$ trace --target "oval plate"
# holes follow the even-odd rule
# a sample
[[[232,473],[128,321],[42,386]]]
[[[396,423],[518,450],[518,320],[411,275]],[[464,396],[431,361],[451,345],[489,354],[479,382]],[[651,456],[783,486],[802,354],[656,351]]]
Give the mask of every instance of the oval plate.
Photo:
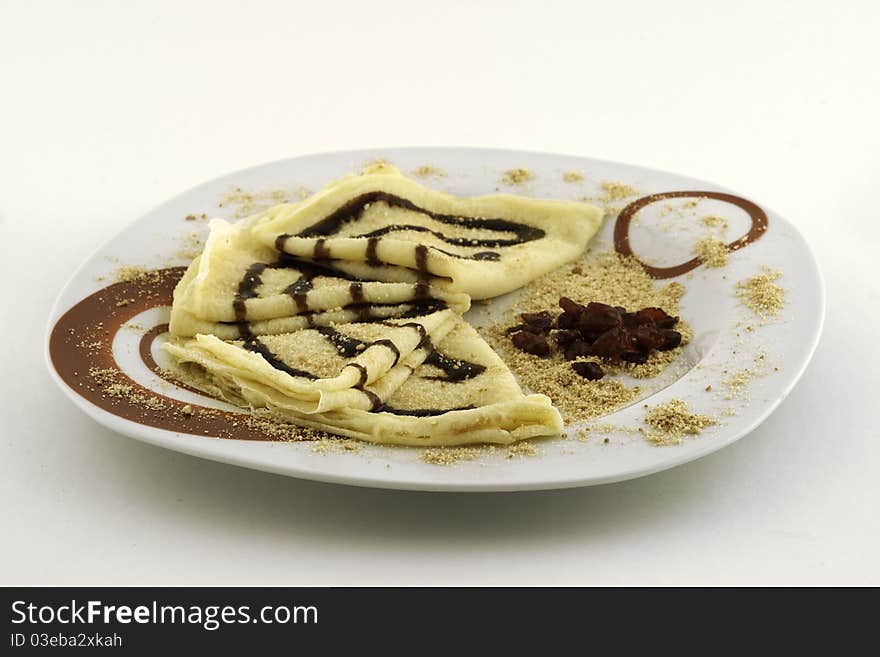
[[[704,181],[618,163],[544,153],[462,148],[408,148],[318,154],[276,162],[237,172],[195,187],[149,212],[101,248],[77,271],[59,297],[51,313],[46,351],[50,374],[73,402],[99,423],[121,434],[191,455],[300,478],[373,487],[441,491],[501,491],[551,489],[608,483],[646,475],[682,464],[726,447],[758,426],[785,398],[802,374],[818,343],[824,316],[824,294],[820,273],[808,245],[789,222],[757,203],[759,213],[766,213],[768,229],[731,254],[724,268],[688,267],[692,245],[706,231],[698,217],[717,213],[729,221],[728,236],[748,236],[755,226],[754,204],[739,197],[725,201],[730,191]],[[538,197],[574,199],[610,197],[602,183],[617,182],[632,186],[639,194],[608,202],[629,219],[625,222],[610,216],[590,246],[595,250],[613,249],[615,232],[627,232],[629,248],[658,271],[686,285],[680,312],[695,332],[673,377],[649,383],[636,403],[594,422],[587,441],[577,440],[579,426],[569,427],[569,438],[541,441],[535,456],[514,456],[502,447],[448,467],[425,463],[420,449],[365,445],[357,451],[316,450],[314,444],[237,440],[175,432],[124,419],[92,403],[65,381],[53,365],[49,339],[59,319],[80,301],[105,287],[121,264],[160,268],[186,265],[207,229],[201,213],[231,219],[319,187],[378,158],[385,158],[407,173],[427,164],[446,173],[425,178],[425,185],[460,195],[478,195],[498,190]],[[126,374],[145,387],[183,402],[218,408],[231,408],[164,381],[148,369],[139,353],[144,331],[167,320],[167,308],[157,307],[139,313],[111,335],[113,357]],[[719,417],[718,424],[676,446],[655,447],[630,428],[642,425],[645,403],[655,404],[675,398],[686,400],[693,409]],[[786,290],[786,306],[779,315],[765,322],[737,301],[735,282],[762,272],[764,266],[783,272],[779,282]],[[504,170],[523,167],[536,175],[524,185],[505,186],[501,181]],[[466,316],[477,324],[491,319],[487,307],[480,304]],[[748,386],[723,385],[739,371],[750,371]],[[670,194],[668,198],[644,199],[650,195],[672,192],[709,192],[713,194]],[[562,176],[569,171],[582,172],[584,180],[566,182]],[[160,362],[159,339],[146,348]],[[506,306],[501,299],[490,312],[496,313]],[[74,349],[70,341],[54,349]]]

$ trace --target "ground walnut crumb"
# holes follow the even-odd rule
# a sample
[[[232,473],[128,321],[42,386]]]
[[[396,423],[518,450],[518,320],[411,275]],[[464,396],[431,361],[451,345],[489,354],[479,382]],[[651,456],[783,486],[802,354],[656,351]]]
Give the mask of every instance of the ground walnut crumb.
[[[785,305],[785,290],[774,282],[782,276],[781,271],[775,271],[765,267],[763,273],[736,283],[736,294],[744,304],[761,317],[769,317],[777,314]]]
[[[346,438],[332,437],[326,437],[316,441],[311,450],[316,453],[341,452],[359,452],[365,444],[360,441]]]
[[[538,450],[534,443],[527,441],[522,441],[508,446],[507,451],[507,458],[509,459],[518,456],[525,456],[530,457],[538,455]]]
[[[743,370],[728,374],[723,381],[724,384],[732,394],[738,394],[742,392],[756,375],[755,371],[747,370]]]
[[[151,269],[141,266],[129,265],[119,267],[115,273],[114,278],[115,282],[126,282],[135,281],[154,285],[159,285],[162,281],[162,275],[159,270]]]
[[[420,457],[423,462],[434,465],[453,465],[461,461],[470,461],[475,459],[479,452],[477,448],[473,447],[460,447],[450,448],[441,447],[425,449]]]
[[[506,185],[519,185],[529,181],[535,178],[535,174],[529,170],[521,168],[506,170],[502,177],[502,183]]]
[[[119,380],[124,376],[119,370],[111,368],[93,368],[88,371],[91,378],[100,386],[103,394],[112,398],[125,398],[128,402],[156,411],[163,411],[167,405],[162,399],[149,393],[143,393],[139,391],[132,385]]]
[[[261,409],[256,409],[249,415],[242,415],[242,421],[247,427],[261,432],[272,439],[286,442],[317,441],[337,438],[325,432],[293,424],[280,417],[275,416],[272,412]],[[351,442],[358,442],[347,439],[339,439]]]
[[[644,435],[650,442],[656,445],[673,445],[681,443],[683,435],[698,435],[704,428],[718,423],[712,417],[689,412],[685,402],[676,398],[663,404],[653,407],[646,413],[645,422],[652,428]]]
[[[630,185],[623,183],[606,181],[601,184],[601,187],[604,193],[603,200],[606,201],[615,201],[637,195],[638,191]]]
[[[709,228],[720,228],[722,231],[727,229],[728,225],[727,219],[718,215],[706,215],[701,218],[702,225]]]
[[[119,370],[112,368],[103,368],[91,367],[89,370],[89,374],[99,385],[106,386],[115,383],[118,375],[120,374]]]
[[[700,259],[706,267],[713,268],[724,267],[727,263],[729,253],[726,244],[722,241],[711,237],[700,240],[694,247],[694,253],[698,255]]]

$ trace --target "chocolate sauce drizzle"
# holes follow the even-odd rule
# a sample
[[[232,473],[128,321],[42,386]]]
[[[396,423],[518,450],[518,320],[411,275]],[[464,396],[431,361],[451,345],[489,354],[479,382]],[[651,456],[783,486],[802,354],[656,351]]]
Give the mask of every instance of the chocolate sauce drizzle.
[[[636,213],[648,205],[668,198],[708,198],[724,201],[737,206],[747,212],[751,220],[750,228],[746,234],[726,245],[728,251],[732,252],[744,247],[760,238],[767,231],[768,219],[766,212],[756,204],[744,198],[726,193],[706,191],[673,191],[654,194],[640,198],[626,206],[619,214],[614,227],[614,245],[617,252],[622,255],[635,258],[640,264],[648,275],[656,279],[673,278],[689,272],[703,264],[702,260],[697,256],[681,264],[669,267],[658,267],[644,263],[634,254],[629,239],[630,225]]]
[[[368,238],[365,254],[365,260],[367,264],[373,267],[377,267],[382,265],[382,261],[378,258],[377,251],[378,245],[380,240],[375,237]]]
[[[454,411],[458,411],[471,410],[475,408],[473,405],[444,409],[421,408],[419,409],[402,409],[385,405],[380,405],[374,409],[374,412],[386,412],[391,414],[404,416],[427,417],[437,416]]]
[[[334,346],[340,355],[347,358],[355,357],[369,347],[370,343],[342,333],[330,326],[314,327],[314,330],[327,338]]]
[[[292,297],[297,308],[300,312],[308,310],[307,293],[313,289],[313,283],[311,278],[304,275],[286,288],[283,292]]]
[[[502,240],[494,239],[472,240],[470,244],[488,247],[497,247],[523,243],[544,237],[545,232],[539,228],[503,219],[481,218],[471,218],[454,215],[436,213],[420,207],[407,199],[381,191],[377,191],[364,194],[349,201],[329,215],[297,234],[301,237],[326,237],[336,233],[343,224],[359,218],[367,205],[375,202],[382,201],[393,207],[398,207],[425,215],[441,223],[469,228],[513,233],[517,236],[516,240]],[[409,230],[409,224],[400,229]]]
[[[367,193],[350,200],[325,218],[295,235],[306,238],[317,237],[312,256],[315,260],[330,259],[330,254],[324,239],[336,233],[344,224],[359,219],[368,205],[375,202],[384,202],[393,207],[398,207],[425,215],[440,223],[464,228],[512,233],[513,238],[482,238],[450,237],[439,231],[417,224],[397,224],[383,227],[352,237],[368,239],[365,260],[374,267],[383,263],[377,256],[378,241],[389,233],[408,231],[428,233],[449,244],[457,246],[477,246],[487,248],[503,248],[543,238],[546,232],[539,228],[504,219],[471,217],[437,213],[421,207],[409,200],[386,192],[377,191]],[[455,253],[432,247],[437,251],[455,258],[495,261],[500,260],[500,254],[493,251],[483,251],[468,255]],[[427,247],[419,245],[416,249],[416,268],[426,272]],[[275,247],[282,252],[286,241],[294,235],[284,233],[276,238]]]
[[[246,301],[259,296],[257,290],[262,283],[261,275],[267,269],[296,269],[302,275],[282,291],[292,298],[299,314],[311,319],[315,312],[309,311],[308,294],[314,287],[313,279],[319,276],[335,277],[350,281],[349,292],[352,302],[346,307],[355,310],[360,320],[367,321],[372,318],[371,308],[392,305],[404,305],[404,303],[392,304],[374,304],[366,301],[363,288],[363,282],[325,262],[313,262],[282,253],[276,263],[254,263],[249,266],[237,289],[233,302],[235,322],[240,328],[240,335],[246,338],[252,336],[247,320],[247,308]],[[445,303],[431,299],[429,283],[425,280],[415,282],[413,292],[416,301],[430,301],[430,305],[426,304],[417,304],[413,314],[402,316],[417,316],[426,312],[446,308]],[[427,257],[427,251],[423,257]]]
[[[364,233],[350,236],[354,238],[379,238],[393,232],[415,232],[428,233],[449,244],[460,246],[506,247],[520,244],[524,241],[517,238],[511,239],[479,239],[463,237],[450,237],[440,232],[424,226],[409,224],[392,224]]]
[[[421,339],[416,348],[423,348],[430,342],[426,328],[422,324],[415,322],[409,322],[401,324],[394,324],[390,322],[383,322],[384,324],[393,326],[410,327],[418,331]]]
[[[351,367],[359,370],[360,374],[360,378],[357,387],[362,387],[366,382],[368,378],[368,372],[365,366],[359,363],[355,362],[351,362],[346,365],[346,367]]]
[[[370,346],[376,346],[380,345],[385,347],[389,349],[394,355],[394,359],[392,363],[392,368],[399,362],[400,356],[400,352],[398,348],[391,340],[387,339],[381,339],[373,342]]]
[[[365,299],[363,289],[363,284],[360,282],[354,282],[350,284],[349,291],[350,296],[352,300],[355,304],[361,304],[365,303]]]
[[[409,307],[404,311],[396,313],[392,317],[399,319],[419,317],[449,308],[445,302],[429,298],[424,300],[416,300],[409,302],[386,304],[369,303],[348,305],[344,308],[355,313],[357,321],[364,322],[377,322],[385,319],[389,316],[379,312],[382,308],[395,307]],[[227,324],[238,327],[239,335],[243,340],[254,336],[250,322],[233,322]],[[308,311],[297,314],[306,319],[309,328],[315,328],[319,326],[315,321],[315,316],[330,311]]]
[[[446,376],[429,376],[423,377],[430,380],[447,381],[455,383],[461,382],[479,375],[486,371],[486,367],[482,365],[450,357],[438,351],[434,350],[428,356],[424,362],[437,368],[442,370]]]
[[[233,306],[235,317],[238,322],[242,322],[246,320],[246,300],[257,296],[256,289],[262,284],[261,275],[267,266],[265,263],[255,263],[250,265],[239,285],[233,302]]]
[[[312,257],[315,261],[330,260],[331,258],[329,250],[326,246],[324,238],[319,238],[315,243]]]
[[[434,350],[423,325],[416,323],[396,324],[389,322],[381,322],[381,324],[397,328],[402,327],[416,328],[422,336],[418,348],[432,349],[423,362],[442,370],[445,376],[427,376],[426,379],[458,383],[474,377],[484,372],[486,367],[476,363],[450,357]],[[395,357],[391,367],[397,365],[400,358],[400,350],[390,339],[382,339],[371,342],[367,342],[342,333],[331,327],[318,327],[314,329],[331,341],[341,356],[350,358],[362,353],[369,347],[381,345],[391,350]],[[361,363],[349,363],[344,367],[354,367],[360,371],[359,383],[354,387],[367,396],[373,411],[412,416],[436,416],[452,410],[469,410],[473,406],[451,409],[421,409],[407,410],[399,409],[383,404],[381,400],[375,393],[364,387],[368,377],[368,371]],[[292,367],[283,361],[258,339],[252,338],[243,344],[244,348],[259,354],[274,368],[291,375],[314,380],[320,378],[311,373]]]
[[[258,354],[270,365],[275,369],[286,373],[292,376],[315,380],[319,378],[317,375],[307,371],[292,367],[278,357],[258,338],[251,338],[243,342],[242,347],[247,350]]]

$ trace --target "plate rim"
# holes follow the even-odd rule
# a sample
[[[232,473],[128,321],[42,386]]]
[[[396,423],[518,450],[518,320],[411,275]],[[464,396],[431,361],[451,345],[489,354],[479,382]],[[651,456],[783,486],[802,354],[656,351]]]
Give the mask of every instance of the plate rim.
[[[151,427],[114,415],[88,402],[65,383],[56,370],[51,358],[50,339],[54,326],[67,308],[61,309],[62,301],[82,273],[107,246],[149,216],[206,186],[219,184],[236,176],[316,157],[375,156],[378,152],[392,158],[394,154],[430,151],[485,153],[563,158],[627,168],[649,174],[669,175],[702,183],[725,192],[736,194],[734,190],[705,179],[698,179],[686,174],[607,159],[544,151],[472,146],[407,146],[399,147],[323,151],[282,158],[234,170],[200,182],[170,197],[128,222],[89,253],[68,277],[51,306],[44,335],[44,359],[51,378],[74,405],[93,420],[112,431],[151,445],[218,462],[310,481],[370,488],[428,492],[508,492],[565,489],[609,484],[648,476],[686,464],[723,449],[751,433],[777,409],[800,381],[814,356],[822,335],[826,319],[826,282],[814,250],[795,224],[768,206],[760,204],[762,208],[787,224],[802,245],[809,266],[816,278],[817,313],[804,356],[787,383],[747,425],[727,435],[720,435],[694,449],[655,464],[605,476],[577,477],[523,482],[483,480],[461,481],[441,481],[342,474],[289,465],[279,465],[258,460],[249,455],[229,455],[212,452],[209,444],[226,439],[182,433]]]

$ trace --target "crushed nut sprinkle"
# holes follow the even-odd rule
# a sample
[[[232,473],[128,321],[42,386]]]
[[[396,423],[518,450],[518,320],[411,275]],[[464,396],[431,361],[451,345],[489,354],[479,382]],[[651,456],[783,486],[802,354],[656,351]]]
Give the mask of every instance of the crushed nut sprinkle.
[[[606,181],[601,184],[601,187],[604,193],[603,200],[606,201],[615,201],[624,199],[638,194],[638,190],[627,184],[619,182],[614,182]]]
[[[701,218],[701,224],[708,228],[719,228],[723,231],[728,228],[728,220],[725,218],[718,215],[706,215]]]
[[[722,241],[715,238],[709,237],[701,240],[695,244],[693,252],[698,255],[700,259],[706,267],[713,268],[723,267],[727,264],[729,252],[726,244]]]
[[[749,308],[759,316],[764,318],[776,315],[785,306],[785,290],[774,282],[782,276],[781,271],[775,271],[765,267],[762,274],[740,281],[736,285],[736,294],[743,304]]]
[[[535,174],[528,169],[520,168],[506,170],[502,177],[502,183],[506,185],[521,185],[535,178]]]
[[[690,412],[685,402],[679,399],[674,399],[652,408],[645,414],[645,422],[652,428],[644,435],[650,442],[656,445],[668,445],[681,444],[683,435],[696,435],[702,432],[706,427],[717,424],[716,420],[708,416]]]
[[[441,447],[439,448],[431,448],[424,450],[420,457],[423,462],[433,465],[453,465],[462,461],[470,461],[475,459],[479,453],[478,449],[474,447],[461,447],[451,448]]]

